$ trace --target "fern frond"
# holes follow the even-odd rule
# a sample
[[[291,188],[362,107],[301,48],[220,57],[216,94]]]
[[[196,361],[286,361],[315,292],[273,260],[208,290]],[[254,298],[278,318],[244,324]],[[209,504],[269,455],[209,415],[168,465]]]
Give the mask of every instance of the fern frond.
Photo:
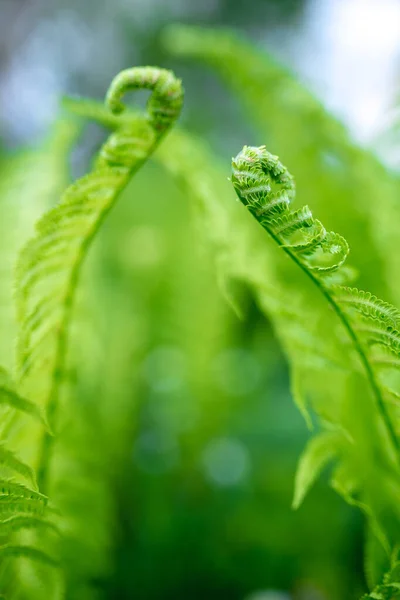
[[[13,281],[15,261],[19,251],[32,235],[34,230],[34,224],[43,212],[53,205],[54,199],[59,197],[70,181],[69,166],[65,159],[82,128],[78,119],[63,115],[53,124],[49,136],[40,145],[10,154],[2,163],[2,174],[0,182],[0,201],[2,217],[0,227],[0,253],[1,257],[0,272],[1,283],[0,296],[0,328],[3,333],[0,342],[0,362],[11,369],[16,331],[15,307],[13,301]]]
[[[182,90],[180,82],[171,72],[151,67],[129,69],[120,73],[112,83],[107,94],[106,102],[111,115],[120,113],[124,108],[120,98],[131,89],[144,88],[153,91],[148,102],[146,115],[138,115],[128,122],[121,117],[121,126],[108,139],[101,150],[93,171],[69,187],[58,205],[43,216],[36,225],[36,235],[25,247],[20,254],[16,274],[16,297],[20,326],[17,354],[17,371],[18,389],[27,395],[33,387],[37,390],[34,399],[37,405],[47,412],[48,420],[55,425],[60,383],[64,367],[69,326],[75,293],[81,268],[87,252],[103,221],[131,177],[151,154],[167,130],[178,116],[182,105]],[[45,434],[38,461],[38,476],[40,488],[46,487],[50,442],[50,437]]]
[[[74,183],[68,188],[57,205],[46,212],[36,225],[35,235],[26,244],[20,253],[15,274],[15,296],[19,326],[16,357],[16,390],[5,377],[0,379],[0,403],[37,417],[41,421],[30,435],[39,447],[31,449],[29,459],[34,468],[19,459],[11,449],[23,436],[25,424],[14,410],[2,429],[8,444],[0,445],[0,465],[31,481],[36,488],[34,474],[36,470],[40,492],[10,480],[0,480],[0,534],[10,535],[9,543],[0,548],[0,557],[12,558],[23,557],[58,567],[52,550],[46,555],[46,533],[58,530],[57,523],[47,517],[53,511],[43,493],[48,491],[50,480],[50,466],[53,453],[53,436],[48,429],[47,422],[56,430],[62,382],[66,364],[67,348],[74,301],[82,266],[92,243],[107,215],[135,172],[144,164],[180,113],[183,97],[181,83],[170,71],[149,67],[128,69],[119,74],[111,84],[106,100],[108,114],[119,123],[102,147],[91,172]],[[125,109],[120,99],[130,89],[146,88],[152,92],[147,104],[147,113],[139,112],[131,119],[115,115]],[[31,529],[29,539],[24,534],[24,529]],[[6,587],[11,585],[4,574]]]
[[[295,197],[295,187],[293,178],[282,165],[277,157],[266,152],[265,148],[245,147],[241,154],[233,160],[232,175],[232,182],[241,200],[260,223],[283,246],[296,255],[298,260],[309,269],[322,272],[336,270],[343,264],[347,257],[349,250],[346,240],[337,233],[329,232],[318,238],[318,243],[313,243],[313,253],[307,243],[308,253],[303,252],[302,244],[295,243],[291,245],[286,236],[298,230],[306,235],[308,229],[312,228],[324,231],[323,226],[314,221],[311,211],[307,206],[295,211],[289,209],[290,201]],[[254,175],[258,174],[257,185],[253,186],[255,180],[248,176],[249,171]],[[278,192],[271,193],[271,184],[281,187]],[[269,206],[273,206],[274,212],[274,217],[265,215],[269,212]],[[255,189],[259,190],[255,194],[251,191]]]
[[[400,329],[400,311],[390,304],[381,300],[369,292],[367,292],[353,288],[341,286],[334,298],[344,307],[348,304],[349,310],[354,309],[360,312],[367,317],[371,317],[380,321],[385,321],[395,329]]]
[[[400,304],[400,288],[398,274],[400,270],[400,254],[394,250],[397,246],[400,214],[398,198],[398,178],[377,160],[376,153],[357,146],[341,123],[335,119],[295,75],[266,51],[235,31],[179,24],[168,26],[164,34],[164,42],[168,51],[176,56],[199,61],[209,66],[227,86],[243,107],[243,120],[252,123],[255,138],[260,144],[265,139],[278,155],[284,155],[295,173],[301,197],[307,190],[307,201],[323,222],[329,221],[333,229],[341,232],[351,245],[353,265],[362,273],[366,289],[377,290],[380,296]],[[379,210],[375,209],[379,197]],[[357,221],[357,228],[352,227]]]
[[[296,473],[294,497],[292,506],[296,509],[300,506],[313,483],[319,476],[324,467],[330,462],[336,458],[340,450],[340,447],[343,442],[343,434],[336,432],[323,432],[310,440],[300,459]]]
[[[58,535],[62,534],[56,524],[49,520],[49,519],[37,516],[24,514],[18,514],[5,519],[0,520],[0,534],[11,533],[23,529],[49,529]]]
[[[267,207],[270,202],[275,205],[278,196],[288,197],[294,197],[294,183],[292,177],[276,156],[269,154],[264,146],[255,148],[245,146],[242,151],[232,162],[232,183],[240,200],[261,225],[318,287],[341,321],[351,339],[363,365],[380,413],[397,454],[396,461],[399,460],[400,444],[388,408],[385,404],[383,392],[380,387],[375,365],[368,349],[372,344],[381,343],[397,352],[400,347],[400,334],[387,324],[388,315],[397,315],[396,309],[372,296],[354,289],[349,294],[349,288],[343,287],[332,288],[330,282],[324,279],[325,273],[339,270],[348,256],[349,248],[345,239],[337,233],[331,232],[326,234],[310,253],[301,252],[296,244],[290,244],[283,234],[282,227],[277,227],[276,223],[296,223],[296,229],[306,231],[315,224],[312,215],[307,206],[299,211],[292,211],[287,204],[281,206],[278,217],[268,221],[259,214],[260,203]],[[256,184],[265,191],[255,196],[246,192]],[[349,295],[352,299],[350,305],[357,311],[355,316],[345,309],[349,303]],[[281,188],[272,195],[271,184]],[[254,175],[258,174],[258,178],[248,176],[249,171]]]
[[[37,486],[35,474],[33,469],[28,465],[22,461],[17,457],[15,453],[8,449],[4,444],[0,444],[0,466],[9,468],[26,479],[36,488]]]
[[[44,503],[35,499],[19,497],[9,497],[3,496],[0,500],[0,515],[6,515],[15,516],[20,514],[42,516],[47,512],[47,508]]]
[[[22,484],[15,482],[11,480],[0,480],[0,501],[3,500],[24,498],[35,501],[40,502],[46,506],[47,504],[47,497],[37,491],[32,490]]]
[[[12,389],[4,386],[0,386],[0,404],[6,405],[12,408],[37,418],[48,431],[50,431],[47,421],[40,407],[33,402],[24,398]]]
[[[259,203],[267,207],[269,201],[275,204],[277,195],[287,196],[286,190],[276,192],[276,172],[281,173],[283,167],[275,156],[271,156],[264,148],[245,148],[233,161],[232,181],[239,198],[265,230],[312,282],[326,300],[346,332],[348,339],[343,336],[343,348],[350,344],[359,359],[359,363],[375,405],[377,418],[372,405],[367,411],[363,405],[365,393],[359,391],[359,383],[352,391],[353,397],[366,417],[365,432],[360,436],[357,424],[343,414],[339,414],[337,424],[350,423],[350,435],[355,432],[357,443],[353,440],[351,446],[342,446],[341,456],[337,456],[339,465],[331,479],[331,485],[347,502],[356,506],[363,511],[384,555],[388,555],[399,539],[394,527],[387,524],[392,518],[395,524],[399,519],[398,500],[398,489],[400,437],[398,411],[400,394],[399,377],[400,334],[397,328],[399,312],[395,307],[367,292],[343,285],[332,279],[332,274],[342,274],[349,249],[346,240],[338,234],[331,232],[321,235],[321,240],[313,244],[311,252],[302,252],[302,244],[310,229],[317,227],[320,232],[326,231],[321,224],[316,225],[308,209],[294,211],[287,205],[282,205],[280,214],[269,220],[263,219],[258,213]],[[323,466],[337,451],[334,444],[320,447],[318,436],[315,440],[315,452],[312,442],[300,463],[296,483],[295,506],[300,502],[305,492]],[[251,171],[259,174],[259,179],[251,179],[266,190],[274,185],[275,193],[265,191],[265,197],[252,202],[250,197],[241,193],[248,181],[249,157],[252,164]],[[374,484],[367,482],[362,473],[362,462],[367,448],[372,454],[372,462],[369,466]],[[273,226],[277,222],[300,224],[291,237],[283,235],[282,230]],[[377,438],[374,442],[369,422],[379,422]],[[381,462],[383,455],[389,466],[385,474],[381,470]],[[316,410],[320,417],[324,417],[324,407],[321,402]],[[376,448],[382,456],[374,466]],[[303,412],[306,402],[300,397],[300,405]],[[382,504],[386,506],[387,515],[383,519]],[[241,169],[247,173],[243,176],[239,175]],[[382,490],[378,498],[376,489]],[[294,362],[299,362],[298,355]]]

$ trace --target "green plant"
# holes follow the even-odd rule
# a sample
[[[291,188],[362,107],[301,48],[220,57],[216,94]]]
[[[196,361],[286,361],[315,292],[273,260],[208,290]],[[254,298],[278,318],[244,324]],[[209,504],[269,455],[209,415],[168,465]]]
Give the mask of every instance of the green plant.
[[[1,399],[11,409],[3,429],[3,439],[7,438],[7,446],[2,447],[1,465],[32,483],[31,487],[6,479],[2,480],[1,510],[5,517],[2,522],[4,537],[10,540],[1,546],[0,553],[4,559],[20,559],[19,569],[7,560],[3,561],[2,585],[7,597],[25,598],[42,593],[45,585],[46,597],[57,598],[67,593],[77,574],[69,571],[57,538],[61,530],[68,536],[68,519],[75,515],[58,514],[53,489],[52,465],[57,435],[65,426],[59,408],[66,379],[66,365],[74,299],[84,259],[105,218],[132,176],[148,158],[179,114],[182,104],[182,90],[180,82],[171,72],[151,67],[124,70],[112,82],[105,101],[111,113],[118,114],[125,110],[120,98],[129,90],[144,88],[152,91],[145,115],[139,114],[110,136],[102,148],[92,172],[69,187],[56,207],[51,209],[37,222],[36,234],[22,249],[18,262],[15,289],[19,325],[15,383],[11,383],[5,372],[2,376]],[[56,568],[54,573],[42,572],[38,566],[32,570],[23,559],[31,559]],[[21,416],[21,412],[37,419],[37,427]],[[52,496],[53,504],[48,503],[47,494]],[[22,450],[22,460],[14,453]],[[73,410],[85,410],[75,405]],[[89,441],[89,428],[85,435]]]
[[[286,161],[296,175],[299,201],[313,206],[323,222],[328,222],[333,229],[341,232],[352,248],[352,264],[359,271],[362,286],[398,305],[400,301],[399,272],[399,253],[393,250],[397,244],[399,210],[398,206],[399,182],[398,176],[384,167],[377,159],[372,149],[358,147],[345,128],[288,69],[279,64],[274,58],[241,35],[228,29],[211,29],[173,24],[164,32],[164,45],[174,56],[204,63],[214,72],[239,102],[242,118],[252,126],[250,134],[253,145],[265,144]],[[376,202],[379,197],[380,210],[376,211]]]
[[[251,210],[294,262],[289,263],[260,237],[258,232],[232,201],[216,159],[210,157],[210,149],[181,131],[172,133],[169,143],[160,148],[157,157],[178,180],[199,206],[202,227],[216,254],[228,297],[236,305],[229,281],[242,280],[250,286],[260,305],[272,322],[291,364],[293,397],[312,428],[311,406],[318,417],[322,431],[311,439],[299,463],[293,506],[298,507],[314,481],[325,466],[335,463],[330,485],[350,504],[359,507],[367,518],[365,569],[370,587],[377,585],[396,553],[399,536],[399,471],[397,409],[398,391],[398,333],[399,313],[396,308],[370,294],[348,286],[357,274],[344,264],[349,250],[347,243],[340,235],[329,232],[312,215],[308,207],[291,212],[288,207],[294,196],[293,179],[276,159],[263,149],[248,149],[235,160],[232,179],[239,192],[243,185],[246,205],[251,202]]]
[[[251,287],[261,306],[272,321],[290,361],[294,398],[311,428],[312,424],[311,406],[319,417],[321,431],[310,441],[299,463],[293,506],[298,507],[315,479],[328,463],[336,464],[330,483],[348,503],[359,507],[367,518],[365,573],[372,589],[378,583],[396,554],[399,537],[399,516],[398,503],[399,481],[397,408],[398,388],[398,331],[399,313],[396,308],[370,294],[347,286],[355,278],[355,271],[344,264],[348,253],[348,244],[340,235],[327,232],[321,223],[313,218],[309,208],[290,211],[288,205],[294,198],[293,179],[276,159],[263,149],[248,149],[234,163],[233,180],[237,187],[250,190],[244,195],[246,205],[251,199],[253,212],[292,259],[292,265],[263,241],[258,232],[233,203],[215,159],[210,157],[210,149],[181,131],[172,133],[169,143],[160,148],[157,157],[184,186],[185,191],[200,207],[200,219],[208,241],[214,248],[232,303],[237,304],[229,288],[229,280],[241,279]]]
[[[400,583],[399,585],[400,576],[399,569],[400,565],[397,560],[397,556],[395,556],[392,561],[391,568],[384,578],[383,583],[379,584],[371,593],[364,596],[362,600],[397,600],[400,596]]]
[[[399,461],[399,446],[396,409],[392,405],[399,397],[399,389],[388,387],[386,383],[388,370],[398,372],[400,344],[400,314],[395,307],[380,300],[369,293],[337,284],[336,279],[330,281],[331,273],[339,276],[349,251],[347,243],[339,234],[326,231],[320,221],[314,219],[308,207],[290,211],[289,206],[294,197],[294,180],[276,157],[268,153],[264,148],[246,147],[233,161],[232,182],[241,201],[273,239],[320,290],[344,328],[356,353],[375,404],[372,414],[362,425],[353,423],[358,417],[356,404],[351,404],[348,413],[338,425],[342,430],[320,435],[312,440],[301,460],[297,476],[294,504],[297,508],[316,475],[329,460],[338,459],[340,463],[333,478],[333,485],[348,501],[358,503],[370,516],[376,534],[390,556],[398,542],[398,527],[388,526],[387,520],[392,514],[395,523],[398,518],[396,497],[398,489]],[[371,480],[354,468],[358,462],[361,468],[361,457],[356,455],[363,447],[362,460],[366,458],[365,452],[370,444],[368,468],[379,473],[384,485],[377,499],[375,489],[377,475]],[[387,490],[387,498],[382,490]]]
[[[0,245],[1,264],[0,275],[2,283],[0,295],[0,326],[2,333],[0,341],[0,363],[10,371],[13,367],[14,340],[17,328],[13,295],[14,263],[19,250],[33,234],[34,224],[43,212],[52,206],[54,199],[61,195],[69,183],[69,176],[66,158],[81,129],[80,122],[64,116],[58,119],[52,127],[49,134],[39,148],[30,148],[4,156],[0,162],[1,173],[0,192],[2,210]]]
[[[248,149],[238,156],[241,168],[234,167],[232,180],[241,199],[296,265],[298,273],[270,249],[261,248],[256,232],[252,243],[247,235],[239,240],[238,231],[252,226],[236,224],[236,237],[243,254],[228,241],[218,218],[213,220],[215,229],[219,228],[217,251],[225,255],[225,273],[248,282],[275,328],[288,355],[292,371],[292,391],[297,404],[311,426],[309,407],[313,408],[324,431],[311,440],[300,462],[296,482],[294,505],[299,505],[309,487],[327,463],[336,462],[330,483],[351,504],[359,506],[367,516],[366,551],[366,574],[371,589],[380,582],[399,541],[399,513],[396,499],[399,493],[398,421],[399,379],[399,311],[373,294],[352,288],[354,278],[359,277],[361,284],[386,298],[398,301],[398,177],[384,168],[370,152],[354,146],[344,130],[294,78],[272,60],[232,33],[177,26],[167,30],[165,42],[173,54],[198,58],[212,66],[230,86],[243,103],[247,116],[258,126],[255,134],[285,156],[295,170],[300,196],[317,208],[324,220],[345,233],[350,242],[355,270],[343,265],[348,253],[348,244],[343,237],[325,230],[321,222],[314,219],[308,207],[293,212],[287,209],[295,193],[291,177],[277,160],[262,149]],[[215,211],[210,211],[213,183],[194,190],[188,175],[184,181],[207,208],[209,219]],[[330,310],[326,310],[309,286],[307,278],[318,288]],[[183,167],[175,163],[173,169],[182,177]],[[230,219],[234,211],[224,206]],[[262,256],[268,252],[268,265]],[[240,196],[241,184],[246,191]]]
[[[286,71],[231,35],[179,28],[166,37],[177,54],[200,55],[217,68],[242,100],[260,130],[256,132],[287,158],[300,183],[299,191],[322,214],[324,222],[344,233],[350,242],[355,269],[346,265],[349,246],[343,236],[326,230],[306,206],[293,211],[288,207],[295,198],[294,179],[278,160],[263,148],[247,147],[234,159],[232,181],[239,197],[262,227],[236,202],[222,166],[204,141],[183,130],[173,130],[158,148],[158,143],[178,116],[182,105],[181,85],[170,72],[148,67],[122,72],[110,86],[106,107],[89,100],[66,99],[65,107],[80,117],[91,119],[113,130],[102,148],[91,173],[70,186],[59,203],[38,221],[35,234],[20,252],[14,289],[19,321],[15,382],[5,370],[0,372],[0,397],[6,411],[0,449],[0,463],[6,474],[11,470],[18,480],[3,479],[0,498],[2,553],[1,591],[11,598],[99,598],[111,577],[112,531],[119,510],[125,520],[131,498],[130,445],[145,402],[145,385],[131,378],[142,366],[132,339],[140,333],[138,312],[147,330],[146,351],[173,338],[188,350],[192,388],[214,420],[182,441],[186,462],[179,473],[186,484],[197,467],[196,458],[224,411],[214,401],[216,386],[209,382],[212,365],[210,354],[222,349],[233,330],[200,260],[187,260],[178,244],[167,268],[164,261],[153,277],[151,293],[128,294],[134,278],[128,267],[121,287],[117,278],[124,270],[119,261],[146,259],[146,240],[152,250],[152,235],[137,236],[145,243],[132,258],[124,246],[117,257],[107,256],[122,234],[124,217],[95,258],[110,263],[100,272],[83,274],[83,264],[108,214],[134,174],[151,155],[165,171],[157,195],[163,196],[165,172],[173,176],[195,208],[197,229],[189,231],[188,222],[173,215],[169,236],[179,238],[174,227],[185,229],[186,249],[200,238],[213,258],[223,295],[243,319],[252,300],[267,317],[288,359],[293,397],[309,427],[319,429],[307,446],[298,465],[293,504],[297,509],[325,466],[333,466],[330,484],[351,505],[360,508],[366,518],[366,572],[372,598],[390,599],[399,587],[397,557],[400,538],[398,406],[399,395],[400,312],[377,295],[394,301],[398,298],[396,228],[398,182],[370,153],[355,147],[342,129]],[[88,321],[76,305],[77,291],[86,280],[87,301],[97,308],[98,298],[109,308],[110,331],[100,339],[102,364],[91,336],[73,335],[74,326],[83,330]],[[146,115],[122,108],[121,97],[127,90],[140,88],[152,90]],[[159,501],[167,487],[175,503],[176,480],[149,485],[167,530],[170,508]],[[150,509],[143,531],[158,544],[159,523]],[[188,505],[200,498],[197,482],[190,488]],[[356,276],[374,294],[353,288]],[[72,137],[80,127],[67,119],[67,127]],[[145,276],[134,279],[140,288],[150,285]],[[138,386],[135,407],[129,406],[133,387]],[[85,368],[97,372],[97,378],[85,378]],[[185,397],[172,406],[181,408],[192,399]],[[372,202],[382,190],[380,211]],[[278,244],[266,244],[264,229]],[[145,299],[133,308],[129,304],[142,294]],[[186,520],[178,521],[184,541]],[[173,300],[158,299],[168,289]],[[149,186],[154,172],[149,172],[144,187]],[[167,198],[177,203],[175,188]],[[156,217],[165,220],[154,201]],[[129,562],[122,547],[117,556]],[[212,540],[217,525],[211,519]],[[69,138],[60,151],[63,158]],[[174,272],[179,257],[180,273]],[[133,414],[136,424],[127,423]]]

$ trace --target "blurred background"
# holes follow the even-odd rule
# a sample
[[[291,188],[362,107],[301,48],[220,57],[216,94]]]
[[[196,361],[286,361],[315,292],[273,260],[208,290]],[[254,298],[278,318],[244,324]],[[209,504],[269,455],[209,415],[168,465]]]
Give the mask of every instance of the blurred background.
[[[67,92],[102,96],[112,75],[122,68],[137,64],[156,62],[161,65],[171,65],[171,59],[160,49],[159,32],[166,24],[177,23],[231,27],[247,34],[258,44],[289,65],[331,110],[345,121],[357,139],[366,141],[378,133],[385,119],[385,113],[397,92],[400,26],[400,3],[395,0],[254,0],[250,3],[238,0],[205,0],[201,2],[186,0],[89,0],[85,2],[53,0],[1,0],[0,45],[1,118],[3,135],[12,144],[29,140],[41,134],[54,118],[60,94]],[[191,101],[197,96],[194,73],[193,92],[189,81],[186,85]],[[185,110],[196,113],[193,102]]]
[[[323,481],[317,483],[304,505],[295,513],[291,507],[296,460],[310,435],[291,398],[287,363],[269,323],[249,294],[243,292],[244,315],[240,319],[220,291],[214,261],[197,238],[186,196],[157,164],[148,164],[107,223],[87,267],[77,319],[82,360],[71,361],[71,377],[83,403],[94,405],[110,429],[105,438],[115,450],[115,462],[108,466],[107,535],[107,564],[96,585],[104,598],[127,599],[344,600],[358,597],[365,588],[362,560],[363,522],[357,511],[347,506]],[[260,140],[260,133],[243,115],[228,89],[203,65],[170,55],[160,41],[164,26],[177,23],[235,29],[289,68],[326,108],[345,124],[358,145],[375,148],[392,169],[397,163],[396,151],[386,152],[378,143],[392,117],[397,98],[400,49],[400,4],[399,0],[88,0],[0,0],[0,133],[4,228],[15,241],[0,244],[16,250],[31,231],[34,218],[47,206],[56,201],[62,181],[52,182],[51,173],[63,171],[63,155],[56,166],[52,139],[66,151],[69,141],[57,124],[60,97],[66,93],[102,99],[112,77],[121,69],[147,63],[172,68],[183,79],[187,96],[181,124],[206,139],[229,173],[229,160],[244,144]],[[74,176],[84,173],[104,134],[95,126],[88,127],[68,162]],[[9,289],[5,283],[2,321],[12,331]],[[12,343],[1,348],[3,364],[10,360]],[[11,270],[7,256],[2,266],[5,280]],[[290,145],[289,133],[282,127],[282,143]]]

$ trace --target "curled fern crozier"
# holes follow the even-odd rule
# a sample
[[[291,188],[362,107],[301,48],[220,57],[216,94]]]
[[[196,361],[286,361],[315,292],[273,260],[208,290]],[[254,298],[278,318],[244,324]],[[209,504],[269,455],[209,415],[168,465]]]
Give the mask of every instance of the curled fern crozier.
[[[112,82],[106,98],[106,110],[118,124],[101,149],[92,171],[71,185],[56,206],[50,210],[37,222],[35,235],[21,251],[16,269],[15,294],[19,324],[19,333],[17,341],[15,387],[7,385],[0,387],[0,400],[12,408],[11,416],[3,430],[3,439],[8,438],[16,448],[25,424],[21,424],[17,412],[23,412],[36,417],[37,427],[29,431],[34,445],[30,452],[29,465],[22,462],[12,450],[2,445],[0,449],[0,462],[6,463],[24,479],[39,487],[41,493],[7,481],[0,482],[0,527],[13,536],[0,550],[0,555],[6,561],[21,557],[40,560],[49,565],[59,566],[54,544],[49,544],[52,554],[46,555],[42,550],[47,547],[43,528],[52,536],[57,529],[55,512],[48,508],[46,496],[51,485],[51,463],[54,450],[54,441],[58,428],[58,413],[62,384],[65,372],[69,333],[75,296],[83,264],[89,249],[107,215],[135,172],[144,164],[179,115],[183,101],[182,83],[169,71],[151,67],[128,69],[120,73]],[[151,90],[146,113],[138,112],[133,119],[126,120],[118,115],[123,111],[122,97],[128,90],[141,88]],[[29,529],[30,535],[15,538],[14,531]],[[39,528],[40,536],[31,531]]]
[[[398,465],[399,457],[399,430],[396,424],[397,414],[393,413],[389,397],[399,393],[388,386],[384,375],[383,355],[386,367],[398,367],[400,352],[399,311],[393,306],[364,291],[336,284],[332,274],[343,273],[346,281],[346,274],[343,266],[349,253],[348,242],[338,233],[327,231],[320,221],[314,218],[308,206],[294,211],[290,206],[295,197],[295,186],[293,178],[277,157],[269,153],[264,146],[258,147],[245,146],[232,162],[232,181],[238,197],[259,223],[318,287],[336,313],[351,339],[360,359],[380,413],[391,441],[393,451],[393,462]]]

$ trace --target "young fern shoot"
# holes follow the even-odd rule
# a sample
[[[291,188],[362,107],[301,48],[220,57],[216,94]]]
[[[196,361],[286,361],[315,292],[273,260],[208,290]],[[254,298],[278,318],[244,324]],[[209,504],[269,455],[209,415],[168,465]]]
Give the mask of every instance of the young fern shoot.
[[[19,324],[14,385],[6,373],[0,372],[0,401],[12,410],[2,432],[3,439],[8,438],[10,449],[0,445],[0,463],[30,482],[31,487],[8,480],[0,481],[0,533],[7,542],[0,549],[0,555],[10,559],[20,556],[47,564],[57,564],[57,552],[46,553],[41,550],[47,545],[44,537],[26,537],[26,529],[35,530],[45,527],[50,532],[56,532],[59,515],[46,501],[51,481],[50,473],[54,441],[58,426],[58,414],[74,300],[83,264],[89,249],[104,220],[132,176],[146,161],[179,115],[183,101],[182,83],[169,71],[153,67],[129,69],[120,73],[111,84],[106,99],[107,110],[114,120],[120,121],[101,149],[92,172],[72,184],[66,191],[57,205],[46,213],[37,223],[35,235],[22,249],[17,264],[15,286],[15,296]],[[119,115],[124,109],[121,99],[126,92],[141,88],[151,90],[145,113],[138,113],[128,121]],[[35,418],[37,425],[29,429],[30,446],[26,464],[16,456],[27,424],[19,418],[21,412]],[[6,564],[0,579],[8,597],[20,597],[16,587],[9,580]],[[49,590],[45,597],[58,597],[48,581]],[[21,530],[22,537],[6,537]]]
[[[376,408],[376,416],[369,416],[382,433],[377,440],[365,423],[364,441],[370,440],[369,456],[381,469],[381,487],[364,480],[362,484],[348,455],[345,463],[337,438],[340,433],[335,431],[322,433],[312,439],[300,461],[295,483],[294,508],[298,507],[312,483],[326,463],[336,458],[340,458],[338,467],[331,481],[334,488],[351,504],[358,506],[365,512],[379,548],[377,556],[383,551],[387,558],[396,556],[399,540],[398,519],[399,443],[400,430],[398,425],[400,346],[400,312],[393,306],[364,291],[344,286],[347,276],[344,264],[349,252],[347,241],[339,234],[326,231],[321,222],[315,219],[307,206],[294,211],[289,206],[295,195],[294,179],[277,157],[268,153],[265,147],[244,147],[232,163],[232,182],[239,199],[273,239],[318,288],[342,324],[357,355]],[[371,586],[373,569],[376,565],[374,545],[366,548],[366,571]],[[390,584],[379,598],[391,598],[391,592],[398,583]],[[393,513],[395,526],[390,526],[387,517]],[[357,431],[359,427],[356,417],[353,422]],[[363,402],[362,396],[353,400]]]
[[[269,153],[264,146],[258,147],[245,147],[232,162],[232,182],[240,200],[268,233],[318,287],[335,312],[347,331],[359,356],[393,447],[395,464],[399,464],[399,439],[389,408],[390,396],[397,396],[397,392],[381,384],[379,370],[384,365],[397,365],[400,353],[400,312],[394,307],[378,299],[370,293],[332,283],[329,275],[341,269],[349,253],[347,241],[337,233],[327,232],[321,222],[315,219],[307,206],[297,210],[290,210],[290,204],[295,195],[295,186],[293,178],[277,157]]]
[[[56,428],[56,417],[60,386],[66,357],[68,332],[75,293],[82,265],[90,246],[106,216],[132,176],[148,158],[169,128],[179,115],[183,99],[181,83],[171,72],[153,67],[129,69],[120,73],[113,81],[107,94],[106,103],[112,113],[118,114],[125,110],[120,98],[128,91],[142,88],[152,90],[147,106],[147,114],[136,119],[116,130],[108,139],[101,150],[92,172],[69,187],[58,205],[43,216],[36,226],[36,235],[23,249],[18,264],[16,280],[16,296],[20,327],[17,358],[17,378],[19,389],[28,394],[33,388],[36,402],[46,411],[52,428]],[[44,433],[38,460],[38,482],[41,489],[46,491],[52,441],[52,436]]]

